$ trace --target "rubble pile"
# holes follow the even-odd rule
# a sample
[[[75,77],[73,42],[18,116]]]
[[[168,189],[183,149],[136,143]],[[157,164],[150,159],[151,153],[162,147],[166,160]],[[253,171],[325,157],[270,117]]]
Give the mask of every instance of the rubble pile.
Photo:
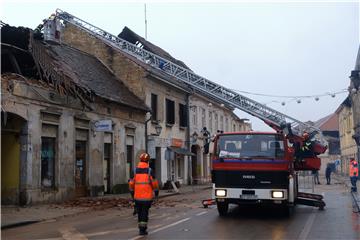
[[[94,199],[82,198],[81,198],[73,200],[67,201],[62,204],[61,205],[65,207],[77,207],[90,208],[94,210],[102,210],[112,208],[131,208],[133,205],[132,201],[128,199],[120,198],[98,198]]]

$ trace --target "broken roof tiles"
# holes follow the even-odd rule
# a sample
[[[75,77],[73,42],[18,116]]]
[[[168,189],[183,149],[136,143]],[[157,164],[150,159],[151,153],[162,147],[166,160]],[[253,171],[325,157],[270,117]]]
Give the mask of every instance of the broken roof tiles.
[[[146,50],[151,52],[170,61],[186,69],[191,70],[188,66],[185,65],[185,63],[173,57],[167,52],[161,48],[146,40],[142,37],[137,34],[127,27],[125,26],[121,33],[117,36]]]
[[[134,94],[111,72],[95,57],[79,50],[66,45],[48,44],[45,47],[55,53],[57,57],[56,61],[61,62],[62,71],[66,72],[71,71],[76,77],[76,82],[82,87],[86,87],[92,90],[97,96],[116,102],[135,108],[147,111],[150,110],[141,99]]]

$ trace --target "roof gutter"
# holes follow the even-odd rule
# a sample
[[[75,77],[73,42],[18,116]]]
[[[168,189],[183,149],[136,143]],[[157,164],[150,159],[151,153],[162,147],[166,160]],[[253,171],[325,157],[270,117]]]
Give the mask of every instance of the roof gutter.
[[[159,76],[150,70],[146,70],[149,72],[148,76],[150,76],[160,81],[177,89],[183,92],[190,94],[192,92],[188,90],[187,90],[182,87],[170,82],[170,81],[164,79]]]

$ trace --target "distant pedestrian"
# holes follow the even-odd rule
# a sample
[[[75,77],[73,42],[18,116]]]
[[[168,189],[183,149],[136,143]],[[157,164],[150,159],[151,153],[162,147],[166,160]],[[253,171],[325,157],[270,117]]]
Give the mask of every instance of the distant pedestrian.
[[[147,227],[149,210],[151,206],[154,195],[157,197],[159,193],[159,188],[157,180],[151,176],[151,169],[149,166],[150,155],[147,153],[142,153],[140,156],[140,161],[136,169],[134,178],[129,181],[129,189],[134,199],[136,208],[137,209],[138,219],[139,235],[147,235]]]
[[[318,170],[312,170],[313,177],[314,179],[314,183],[317,184],[321,184],[319,180],[319,174]]]
[[[357,192],[357,188],[356,184],[358,179],[359,173],[358,162],[353,158],[350,159],[349,173],[351,184],[352,185],[351,190],[353,192]]]
[[[325,172],[326,179],[327,183],[327,185],[330,185],[331,183],[331,177],[332,169],[330,165],[331,164],[327,164],[327,166]]]

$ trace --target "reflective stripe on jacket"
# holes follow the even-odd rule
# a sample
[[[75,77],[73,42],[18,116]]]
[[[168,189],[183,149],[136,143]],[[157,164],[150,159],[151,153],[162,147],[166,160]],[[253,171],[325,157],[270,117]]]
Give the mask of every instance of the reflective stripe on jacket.
[[[144,162],[140,162],[137,167],[135,173],[134,179],[130,180],[129,183],[129,189],[134,191],[134,199],[140,201],[150,201],[153,199],[154,195],[154,191],[158,190],[159,188],[157,180],[153,179],[151,175],[151,169],[150,169],[148,164]]]
[[[357,177],[359,174],[358,163],[355,161],[351,161],[350,164],[349,173],[350,177],[354,177],[355,176]]]

